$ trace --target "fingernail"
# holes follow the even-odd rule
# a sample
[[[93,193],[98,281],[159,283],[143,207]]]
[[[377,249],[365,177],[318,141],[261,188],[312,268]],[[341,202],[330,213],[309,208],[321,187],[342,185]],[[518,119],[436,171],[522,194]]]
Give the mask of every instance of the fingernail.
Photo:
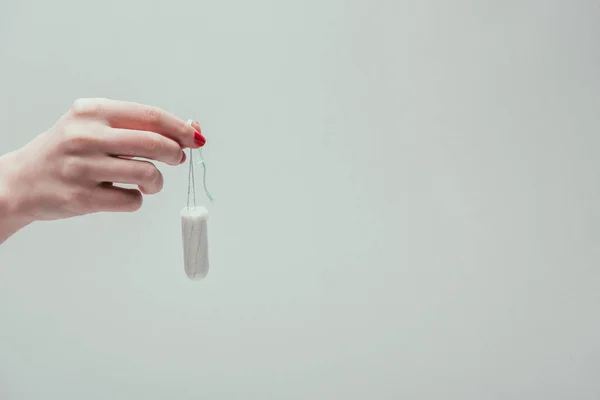
[[[186,153],[184,152],[182,152],[182,156],[181,160],[179,164],[181,165],[182,164],[185,162],[187,157],[186,158]]]
[[[194,139],[195,143],[201,147],[206,143],[206,140],[202,134],[197,131],[194,131]]]

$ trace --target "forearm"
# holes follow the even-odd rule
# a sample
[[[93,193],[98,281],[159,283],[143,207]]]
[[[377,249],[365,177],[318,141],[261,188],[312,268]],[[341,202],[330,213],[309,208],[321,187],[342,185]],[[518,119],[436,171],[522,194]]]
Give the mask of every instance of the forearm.
[[[0,157],[0,245],[18,231],[32,222],[24,216],[21,203],[18,199],[17,192],[22,189],[18,185],[17,179],[14,176],[13,166],[11,160],[15,153],[10,153]]]
[[[18,231],[28,225],[29,223],[24,220],[13,218],[7,214],[0,214],[0,245]]]

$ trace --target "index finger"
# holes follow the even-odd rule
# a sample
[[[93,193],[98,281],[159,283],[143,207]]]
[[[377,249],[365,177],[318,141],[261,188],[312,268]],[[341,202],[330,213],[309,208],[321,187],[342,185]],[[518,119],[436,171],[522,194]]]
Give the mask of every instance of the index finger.
[[[89,116],[104,119],[112,128],[148,131],[160,134],[175,141],[183,148],[199,148],[204,142],[198,140],[198,135],[202,136],[195,128],[176,116],[158,107],[132,102],[108,99],[82,99],[76,101],[72,109],[75,114],[83,116]]]

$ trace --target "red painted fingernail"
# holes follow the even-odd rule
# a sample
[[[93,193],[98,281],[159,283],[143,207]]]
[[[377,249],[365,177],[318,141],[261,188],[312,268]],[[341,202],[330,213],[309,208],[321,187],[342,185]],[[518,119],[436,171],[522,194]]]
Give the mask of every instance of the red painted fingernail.
[[[197,131],[194,131],[194,139],[195,143],[201,147],[206,143],[206,140],[202,134]]]

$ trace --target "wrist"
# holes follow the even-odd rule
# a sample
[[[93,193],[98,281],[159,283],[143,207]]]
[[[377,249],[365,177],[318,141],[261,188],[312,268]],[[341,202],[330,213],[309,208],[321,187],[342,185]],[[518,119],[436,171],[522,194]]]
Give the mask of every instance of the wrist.
[[[0,243],[2,243],[19,230],[30,224],[33,220],[27,215],[23,202],[19,200],[19,194],[22,187],[18,184],[17,171],[18,169],[16,161],[15,152],[0,156]]]

